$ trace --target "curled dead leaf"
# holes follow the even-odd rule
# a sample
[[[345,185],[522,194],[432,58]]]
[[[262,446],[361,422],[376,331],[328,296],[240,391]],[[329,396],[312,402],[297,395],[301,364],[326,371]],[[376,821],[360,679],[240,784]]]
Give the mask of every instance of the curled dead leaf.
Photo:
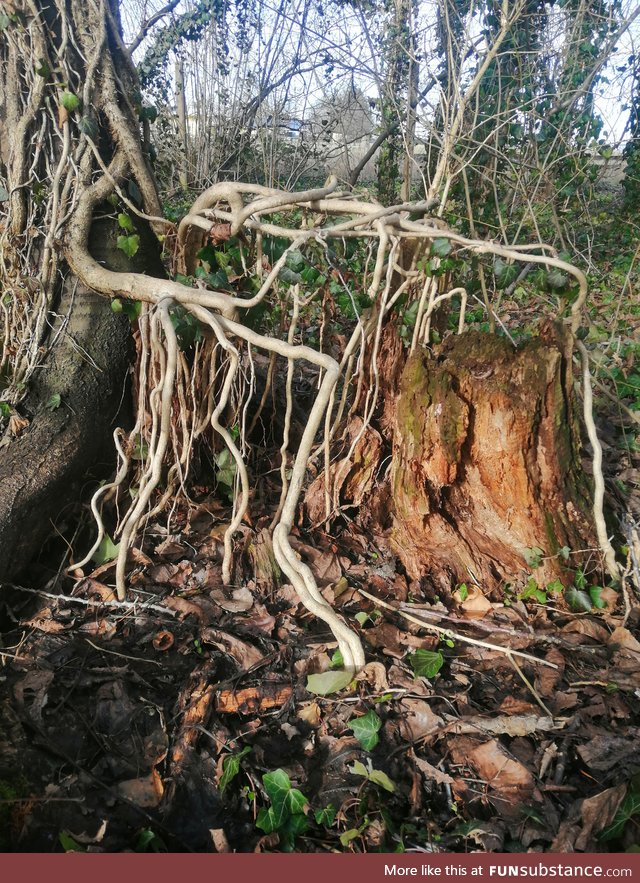
[[[153,647],[158,651],[164,652],[168,650],[173,646],[175,639],[173,634],[167,630],[162,630],[157,632],[153,639]]]

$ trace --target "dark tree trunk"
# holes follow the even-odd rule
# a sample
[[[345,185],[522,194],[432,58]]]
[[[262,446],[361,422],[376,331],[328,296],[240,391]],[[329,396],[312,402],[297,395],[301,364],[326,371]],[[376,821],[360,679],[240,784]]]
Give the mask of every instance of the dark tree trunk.
[[[113,313],[108,300],[91,292],[73,273],[68,233],[70,223],[99,261],[113,268],[157,273],[159,266],[157,243],[138,218],[135,222],[141,248],[133,263],[116,249],[117,211],[131,211],[122,201],[103,205],[100,214],[112,217],[92,227],[93,216],[77,217],[82,194],[103,178],[102,199],[114,191],[114,175],[104,177],[104,169],[118,159],[120,189],[149,214],[159,214],[159,206],[140,136],[136,75],[121,39],[117,3],[91,4],[61,0],[15,0],[9,11],[9,22],[0,34],[0,288],[3,293],[3,328],[0,334],[0,402],[4,400],[0,468],[0,581],[12,578],[26,565],[50,532],[60,511],[77,499],[89,469],[101,462],[114,468],[113,430],[129,409],[127,377],[131,354],[129,321]]]

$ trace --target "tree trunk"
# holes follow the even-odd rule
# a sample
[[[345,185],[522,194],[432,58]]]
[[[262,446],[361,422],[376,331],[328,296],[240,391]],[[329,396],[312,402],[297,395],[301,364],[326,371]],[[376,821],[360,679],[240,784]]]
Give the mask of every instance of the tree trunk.
[[[590,495],[578,458],[579,435],[572,408],[571,362],[562,339],[548,333],[515,350],[504,338],[472,332],[448,339],[433,360],[423,351],[414,352],[405,365],[397,401],[391,479],[394,507],[391,541],[411,577],[425,580],[440,589],[475,581],[486,591],[534,575],[539,586],[558,580],[568,584],[572,579],[566,560],[567,553],[597,548],[590,512]],[[586,563],[587,553],[570,556],[573,570]]]
[[[339,459],[331,466],[334,510],[358,508],[361,523],[378,539],[383,532],[390,547],[397,554],[409,577],[432,589],[434,594],[449,593],[460,583],[477,583],[487,595],[507,583],[522,584],[532,575],[541,587],[555,580],[569,585],[577,568],[594,567],[593,550],[598,548],[591,512],[591,492],[579,461],[579,429],[574,413],[570,352],[562,329],[549,325],[534,339],[516,350],[506,339],[474,331],[448,338],[432,355],[422,348],[406,358],[399,338],[390,325],[384,333],[378,364],[380,382],[379,403],[373,423],[362,433],[362,418],[355,415],[346,436],[347,445],[360,435],[351,460]],[[319,476],[310,487],[306,498],[307,512],[314,524],[324,521],[324,476]],[[385,479],[379,479],[382,465],[391,462]]]
[[[141,145],[136,76],[121,39],[117,3],[89,4],[49,0],[15,0],[0,33],[0,285],[3,292],[3,330],[0,334],[0,395],[5,419],[0,447],[0,581],[14,577],[40,548],[59,512],[75,499],[88,470],[98,462],[114,463],[112,434],[128,403],[126,379],[131,356],[129,323],[73,274],[69,229],[93,252],[96,259],[111,268],[155,272],[159,269],[157,243],[141,220],[134,219],[140,249],[133,263],[115,247],[119,231],[116,215],[134,203],[148,213],[158,214],[159,204]],[[82,195],[102,181],[102,201],[119,188],[112,204],[102,202],[100,214],[112,216],[93,227],[93,211],[82,214]],[[103,173],[110,164],[115,172]]]

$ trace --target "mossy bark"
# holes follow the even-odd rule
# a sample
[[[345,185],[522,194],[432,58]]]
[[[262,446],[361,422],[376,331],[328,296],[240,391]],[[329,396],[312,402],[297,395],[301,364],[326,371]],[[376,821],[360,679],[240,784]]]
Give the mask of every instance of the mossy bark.
[[[516,350],[505,339],[474,331],[446,340],[433,359],[425,350],[414,352],[405,365],[397,400],[391,476],[393,507],[392,543],[410,576],[430,582],[439,590],[450,589],[460,582],[477,581],[486,592],[532,573],[530,549],[536,547],[543,551],[543,561],[532,571],[539,585],[558,579],[567,584],[572,575],[561,549],[571,549],[570,567],[574,569],[587,561],[583,550],[597,547],[590,512],[590,491],[579,461],[579,431],[573,411],[571,365],[565,337],[558,328],[548,326],[545,333]]]

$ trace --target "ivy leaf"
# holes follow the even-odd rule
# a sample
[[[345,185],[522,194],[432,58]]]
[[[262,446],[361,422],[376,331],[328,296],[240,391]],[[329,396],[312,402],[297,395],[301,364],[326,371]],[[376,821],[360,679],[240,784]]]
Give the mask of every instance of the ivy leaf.
[[[275,818],[274,812],[272,807],[267,808],[260,808],[256,821],[256,826],[262,830],[267,834],[274,832],[278,828]]]
[[[97,123],[94,117],[90,115],[83,115],[78,124],[80,132],[93,140],[97,139],[98,129]]]
[[[117,237],[117,247],[126,254],[128,258],[133,258],[139,248],[140,238],[138,234],[135,234],[127,236],[122,235]]]
[[[368,777],[371,783],[378,785],[388,792],[393,793],[395,790],[395,785],[383,771],[376,769],[372,769]]]
[[[306,689],[311,693],[322,696],[337,692],[343,689],[350,684],[353,679],[353,674],[345,671],[328,671],[322,673],[309,675],[307,679],[307,684]]]
[[[134,231],[134,226],[133,222],[131,218],[128,214],[124,213],[119,213],[117,218],[119,226],[124,230],[130,232]]]
[[[600,837],[600,841],[608,841],[617,839],[621,836],[628,821],[640,813],[640,792],[631,789],[627,794],[617,811],[612,822],[603,832]]]
[[[9,197],[9,193],[4,186],[0,185],[0,202],[8,201]]]
[[[342,846],[347,847],[352,840],[359,836],[360,832],[357,828],[347,830],[340,835],[340,842]]]
[[[368,779],[369,772],[363,763],[357,760],[353,764],[349,769],[354,775],[358,775]]]
[[[0,30],[4,30],[7,29],[11,21],[9,17],[4,12],[0,11]]]
[[[333,805],[329,804],[328,806],[320,810],[315,810],[314,816],[316,823],[325,827],[331,827],[337,815],[337,811]]]
[[[598,609],[602,609],[606,607],[606,602],[602,601],[601,594],[603,590],[602,587],[596,586],[591,586],[589,589],[589,594],[594,608]]]
[[[551,289],[557,290],[565,288],[567,283],[567,275],[557,268],[554,268],[548,272],[547,277],[548,284]]]
[[[222,775],[219,782],[219,789],[221,795],[227,786],[238,774],[240,770],[240,760],[252,750],[248,745],[240,752],[228,755],[224,758],[222,766]]]
[[[8,403],[4,401],[0,401],[0,417],[5,418],[9,418],[11,415],[11,408]]]
[[[51,69],[45,59],[40,59],[38,64],[36,67],[36,74],[40,76],[45,79],[48,79],[51,73]]]
[[[433,678],[440,670],[444,663],[444,657],[440,651],[430,651],[422,649],[418,649],[415,653],[410,656],[409,661],[413,669],[415,677]]]
[[[46,404],[46,408],[51,411],[57,410],[60,406],[61,402],[61,398],[60,394],[53,394],[49,399]]]
[[[98,566],[114,559],[118,556],[120,544],[114,544],[109,535],[106,532],[101,542],[93,556],[93,561]]]
[[[452,245],[449,239],[445,238],[435,238],[431,245],[431,254],[438,257],[446,257],[452,250]]]
[[[60,95],[60,103],[65,110],[72,112],[76,110],[80,105],[80,100],[78,96],[67,90]]]
[[[591,599],[586,592],[571,585],[566,591],[565,596],[567,603],[572,610],[576,612],[590,612],[592,608],[592,604]]]
[[[376,713],[372,709],[361,717],[353,719],[348,723],[355,736],[365,751],[371,751],[378,743],[379,739],[378,732],[382,726],[382,722]]]
[[[543,550],[538,547],[533,547],[531,548],[525,548],[523,552],[523,556],[528,566],[534,569],[538,568],[540,565],[544,554]]]

